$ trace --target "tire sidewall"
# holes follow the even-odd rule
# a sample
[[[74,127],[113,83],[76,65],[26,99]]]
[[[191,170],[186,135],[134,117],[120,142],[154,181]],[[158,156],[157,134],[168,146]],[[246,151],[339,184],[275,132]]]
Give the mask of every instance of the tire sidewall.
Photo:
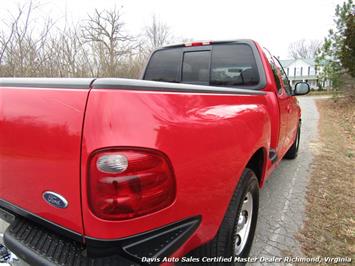
[[[216,257],[233,258],[232,262],[227,264],[234,265],[243,265],[246,263],[235,263],[234,244],[235,236],[234,236],[238,219],[245,196],[250,190],[253,198],[253,208],[252,221],[247,241],[239,257],[247,258],[249,254],[253,241],[257,220],[259,204],[259,182],[254,172],[247,167],[243,172],[232,195],[222,222],[214,239],[191,252],[188,255],[199,258],[206,257]],[[226,265],[226,263],[214,262],[209,263],[205,263],[205,265]],[[191,264],[183,264],[187,266]]]
[[[295,139],[292,145],[287,152],[284,157],[286,159],[295,159],[297,157],[300,144],[301,127],[301,123],[298,124],[297,132],[295,138]]]
[[[296,140],[296,148],[295,146],[296,150],[296,154],[297,154],[299,149],[300,143],[301,128],[300,123],[298,126]]]
[[[235,217],[231,237],[232,237],[231,244],[231,249],[230,251],[233,257],[233,261],[236,256],[234,253],[235,236],[235,232],[237,228],[238,217],[239,217],[245,196],[249,191],[252,195],[253,199],[253,206],[252,219],[249,233],[247,241],[241,253],[236,257],[244,258],[248,257],[250,252],[254,237],[257,221],[259,202],[259,185],[256,177],[253,171],[249,169],[246,169],[243,174],[240,181],[239,181],[241,186],[241,190],[237,198],[237,203]],[[239,265],[238,263],[235,265]]]

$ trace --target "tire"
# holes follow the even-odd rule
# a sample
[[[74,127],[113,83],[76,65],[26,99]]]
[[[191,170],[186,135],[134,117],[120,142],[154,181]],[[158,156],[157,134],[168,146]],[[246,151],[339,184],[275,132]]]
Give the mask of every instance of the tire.
[[[295,159],[297,157],[299,148],[300,141],[301,129],[300,123],[299,122],[297,130],[297,134],[295,138],[294,142],[287,152],[284,157],[286,159]]]
[[[216,236],[213,240],[206,244],[191,252],[188,256],[200,258],[207,257],[212,258],[221,256],[225,258],[233,257],[233,262],[229,265],[243,265],[246,263],[234,263],[234,257],[246,258],[248,257],[253,241],[258,215],[259,199],[259,185],[258,180],[255,174],[252,170],[247,168],[244,171],[240,179],[236,189],[233,195],[221,225]],[[242,240],[238,234],[242,234],[240,228],[245,228],[249,223],[249,231],[244,235]],[[221,263],[216,262],[212,263],[203,263],[203,265],[228,265],[225,263]],[[241,219],[246,219],[243,227],[238,227],[238,219],[242,222]],[[246,209],[245,203],[248,203],[252,209],[251,214]],[[240,215],[244,217],[239,219]]]

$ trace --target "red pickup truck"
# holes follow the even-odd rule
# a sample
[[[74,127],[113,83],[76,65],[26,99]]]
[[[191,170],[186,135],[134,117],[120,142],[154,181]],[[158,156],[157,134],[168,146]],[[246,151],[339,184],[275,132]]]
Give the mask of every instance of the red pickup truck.
[[[217,264],[223,262],[243,262],[250,250],[256,225],[258,209],[258,192],[272,171],[284,157],[292,159],[296,157],[300,139],[301,111],[295,96],[309,93],[308,83],[299,82],[292,90],[285,73],[277,59],[251,39],[235,41],[199,42],[164,47],[152,53],[141,80],[112,78],[84,79],[0,78],[0,216],[10,224],[3,237],[8,248],[32,265],[122,265],[196,262]]]

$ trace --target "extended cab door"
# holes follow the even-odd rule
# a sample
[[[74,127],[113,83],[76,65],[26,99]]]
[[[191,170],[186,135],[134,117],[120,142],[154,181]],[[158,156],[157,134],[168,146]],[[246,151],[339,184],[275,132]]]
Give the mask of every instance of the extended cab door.
[[[278,154],[283,154],[286,148],[287,139],[288,123],[289,114],[290,102],[289,96],[287,94],[285,90],[282,82],[280,78],[278,69],[276,67],[275,71],[276,71],[275,79],[277,79],[276,83],[277,89],[277,95],[279,104],[280,116],[280,130],[279,137]]]
[[[298,117],[297,106],[297,102],[296,98],[292,94],[292,90],[287,76],[282,66],[277,58],[273,58],[275,59],[275,63],[279,71],[279,77],[281,82],[283,103],[285,105],[283,109],[284,114],[283,115],[287,117],[287,127],[285,135],[284,145],[285,147],[285,151],[287,151],[289,147],[292,143],[294,139],[297,130],[298,122]]]
[[[279,86],[277,94],[279,104],[280,116],[280,128],[279,139],[278,154],[282,154],[285,151],[287,144],[288,125],[290,102],[289,97],[286,92],[282,85],[277,85]],[[279,79],[279,76],[276,77]]]
[[[272,56],[269,51],[265,49],[264,52],[268,60],[272,70],[276,86],[275,91],[276,95],[278,99],[279,109],[279,137],[277,146],[276,151],[279,156],[285,152],[287,145],[288,125],[290,106],[290,98],[286,91],[284,82],[281,77],[281,72],[280,68],[277,64],[277,59]]]

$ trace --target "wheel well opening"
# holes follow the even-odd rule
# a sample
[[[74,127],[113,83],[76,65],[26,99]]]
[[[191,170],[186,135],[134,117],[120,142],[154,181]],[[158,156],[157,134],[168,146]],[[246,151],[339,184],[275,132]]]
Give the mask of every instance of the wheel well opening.
[[[250,159],[246,167],[251,169],[252,170],[253,170],[257,177],[260,185],[261,183],[263,173],[264,159],[264,150],[265,149],[261,148],[257,150]]]

